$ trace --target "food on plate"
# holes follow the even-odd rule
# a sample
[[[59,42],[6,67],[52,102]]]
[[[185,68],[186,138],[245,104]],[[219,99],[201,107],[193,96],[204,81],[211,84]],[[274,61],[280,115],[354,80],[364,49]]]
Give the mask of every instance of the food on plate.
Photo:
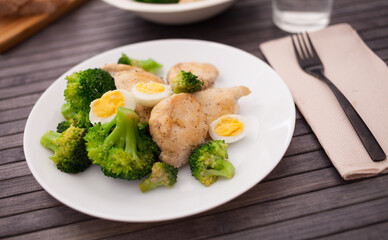
[[[90,121],[93,125],[99,122],[102,124],[110,122],[115,116],[119,107],[128,108],[134,110],[136,106],[135,98],[134,98],[133,94],[122,89],[116,89],[118,90],[107,91],[102,97],[95,100],[91,102],[90,106],[90,110],[89,117]]]
[[[244,137],[249,129],[248,121],[244,117],[235,114],[239,109],[237,102],[240,97],[250,95],[250,90],[243,86],[220,88],[212,88],[219,71],[211,64],[195,62],[178,63],[169,70],[167,77],[169,84],[165,83],[160,77],[154,74],[162,65],[151,59],[137,60],[122,54],[118,64],[106,64],[101,69],[97,68],[76,72],[67,77],[67,86],[64,92],[66,103],[62,106],[61,111],[66,120],[57,124],[57,132],[49,131],[41,137],[41,144],[54,151],[54,155],[50,157],[61,171],[69,173],[76,173],[84,170],[92,164],[99,165],[106,176],[130,180],[138,180],[150,174],[139,186],[141,191],[145,192],[160,186],[172,187],[177,181],[178,169],[189,162],[192,175],[203,184],[207,186],[213,183],[221,176],[229,179],[234,176],[234,166],[228,161],[227,144],[237,141]],[[206,144],[209,133],[212,140]]]
[[[131,58],[130,58],[125,54],[123,53],[121,58],[118,60],[118,64],[124,64],[139,67],[145,70],[146,71],[153,73],[156,73],[162,66],[162,65],[150,58],[145,60],[139,60]]]
[[[211,141],[205,144],[200,145],[190,156],[189,163],[192,175],[203,184],[207,186],[217,181],[218,177],[224,177],[230,179],[234,176],[235,170],[234,166],[232,164],[228,159],[228,154],[226,149],[227,145],[224,141],[220,140],[216,141]]]
[[[116,89],[114,81],[110,74],[100,69],[96,68],[97,69],[90,69],[74,73],[71,75],[66,77],[67,81],[67,87],[64,92],[66,103],[62,107],[61,111],[66,120],[67,120],[73,125],[80,127],[90,127],[91,125],[89,120],[90,104],[93,100],[100,98],[105,92]]]
[[[159,148],[153,140],[149,133],[148,124],[142,123],[139,124],[139,118],[133,110],[120,107],[114,119],[108,123],[102,125],[99,123],[90,128],[84,138],[86,142],[86,148],[88,152],[88,156],[94,164],[100,165],[101,169],[106,176],[131,180],[141,179],[149,173],[160,152]]]
[[[165,84],[165,82],[159,77],[151,73],[146,71],[141,68],[123,64],[117,64],[113,63],[111,64],[107,64],[100,68],[106,71],[114,78],[115,84],[118,89],[122,89],[126,90],[130,92],[134,86],[138,83],[142,83],[155,82]],[[136,107],[135,111],[139,116],[141,121],[148,121],[152,108],[142,106],[138,104]]]
[[[148,107],[152,107],[165,98],[166,98],[172,94],[172,90],[170,86],[168,85],[158,83],[154,82],[150,82],[146,83],[141,82],[137,84],[132,88],[132,92],[135,98],[136,102],[137,103],[144,106]]]
[[[190,72],[196,76],[197,76],[199,80],[203,82],[202,89],[203,90],[205,89],[213,86],[215,81],[218,76],[218,71],[216,67],[214,65],[206,63],[194,62],[182,62],[184,63],[179,63],[173,66],[169,71],[167,75],[167,82],[171,85],[173,85],[173,81],[172,81],[182,70],[186,72]]]
[[[58,122],[57,128],[57,132],[60,133],[64,132],[67,129],[71,126],[71,123],[68,121],[63,121],[59,123]]]
[[[159,77],[138,67],[122,64],[117,64],[111,63],[113,64],[108,64],[104,65],[101,69],[108,72],[114,79],[117,89],[124,89],[128,91],[132,90],[133,86],[140,82],[148,83],[149,82],[156,82],[164,84],[165,82]]]
[[[63,172],[70,173],[75,173],[83,171],[87,168],[92,164],[87,155],[87,151],[85,149],[85,142],[83,138],[87,130],[88,129],[83,128],[79,128],[74,126],[71,126],[61,133],[52,131],[48,131],[42,136],[40,141],[41,145],[45,147],[54,151],[54,155],[49,158],[56,164],[57,168]]]
[[[222,116],[211,123],[209,127],[209,131],[210,137],[214,140],[223,140],[227,143],[232,143],[237,141],[241,139],[247,135],[249,127],[248,120],[244,117],[240,115],[232,114],[228,114]]]
[[[138,114],[140,121],[147,121],[148,123],[151,114],[152,108],[153,107],[149,107],[143,106],[139,104],[137,104],[135,110],[136,113]]]
[[[176,76],[170,79],[170,84],[172,88],[174,93],[178,94],[179,93],[193,93],[201,90],[204,83],[203,81],[199,80],[197,76],[190,72],[186,72],[182,70],[176,75]]]
[[[164,186],[172,188],[173,186],[177,181],[178,168],[176,168],[168,164],[160,162],[155,162],[153,166],[152,167],[152,171],[150,176],[139,185],[139,187],[142,192],[146,192],[150,190],[154,189],[160,186]]]
[[[200,102],[207,117],[209,124],[214,121],[218,118],[226,114],[233,114],[238,113],[239,109],[239,105],[237,103],[238,99],[243,96],[246,96],[250,94],[249,88],[242,86],[236,86],[238,87],[216,88],[211,88],[201,91],[194,93],[193,96]]]
[[[191,153],[191,151],[204,142],[208,131],[208,124],[206,116],[201,105],[192,95],[185,93],[175,94],[161,101],[152,109],[151,116],[149,120],[150,131],[153,139],[160,148],[162,152],[159,156],[160,160],[173,166],[178,168],[186,164]]]

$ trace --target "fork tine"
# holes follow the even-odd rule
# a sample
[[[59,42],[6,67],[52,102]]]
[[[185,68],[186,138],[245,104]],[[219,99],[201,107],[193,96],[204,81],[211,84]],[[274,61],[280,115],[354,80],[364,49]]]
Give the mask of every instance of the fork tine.
[[[303,37],[299,32],[296,36],[297,40],[299,44],[299,47],[304,59],[306,59],[310,57],[308,56],[306,51],[305,50],[303,46],[304,46],[304,44],[302,45],[300,38],[301,36],[303,40]]]
[[[299,33],[300,38],[302,39],[301,41],[303,44],[304,50],[305,48],[305,53],[307,58],[313,58],[314,56],[314,54],[309,51],[311,50],[307,47],[307,43],[306,43],[304,35],[301,33]]]
[[[313,45],[308,33],[306,31],[306,34],[308,41],[309,42],[311,51],[313,55],[311,56],[313,56],[319,60],[320,62],[319,56],[316,51],[314,45]]]
[[[297,58],[298,63],[301,64],[301,60],[302,60],[297,48],[295,42],[292,35],[291,37],[290,35],[292,42],[292,43],[294,50],[295,54]]]

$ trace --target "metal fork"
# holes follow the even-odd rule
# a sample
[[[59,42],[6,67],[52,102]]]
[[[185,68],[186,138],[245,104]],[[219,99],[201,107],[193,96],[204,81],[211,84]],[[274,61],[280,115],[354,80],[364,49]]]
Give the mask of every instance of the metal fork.
[[[301,33],[295,35],[291,36],[291,38],[296,57],[300,67],[307,73],[321,80],[326,83],[333,92],[348,118],[359,137],[365,148],[368,153],[373,161],[381,161],[387,158],[383,150],[365,123],[357,112],[351,104],[341,92],[324,74],[324,67],[314,47],[308,34],[306,32],[307,42]],[[297,46],[297,45],[299,46],[299,51]],[[296,40],[295,42],[294,37]]]

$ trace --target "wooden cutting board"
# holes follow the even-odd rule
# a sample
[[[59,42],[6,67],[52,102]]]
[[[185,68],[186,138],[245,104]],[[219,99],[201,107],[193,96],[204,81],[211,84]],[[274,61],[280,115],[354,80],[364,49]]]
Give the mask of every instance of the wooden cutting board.
[[[63,6],[59,7],[57,11],[51,14],[43,14],[31,16],[23,17],[12,17],[0,18],[0,53],[2,53],[46,26],[70,11],[77,7],[84,2],[88,0],[69,0],[69,2]]]

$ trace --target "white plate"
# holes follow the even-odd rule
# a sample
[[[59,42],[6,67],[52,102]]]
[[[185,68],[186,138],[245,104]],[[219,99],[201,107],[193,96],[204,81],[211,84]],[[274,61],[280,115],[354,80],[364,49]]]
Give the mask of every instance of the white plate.
[[[229,8],[236,0],[206,0],[181,4],[154,4],[138,2],[131,0],[102,0],[107,3],[118,8],[130,11],[139,16],[147,20],[158,23],[173,25],[178,25],[192,23],[207,19],[220,13]]]
[[[205,211],[232,200],[255,185],[274,169],[284,154],[292,137],[295,121],[295,108],[290,92],[279,76],[266,64],[254,56],[238,49],[217,43],[194,40],[160,40],[129,45],[114,49],[91,58],[74,67],[57,79],[43,94],[37,102],[29,115],[24,134],[24,151],[29,168],[34,176],[44,189],[61,202],[81,212],[98,217],[113,220],[135,222],[160,221],[183,217]],[[164,65],[162,75],[165,76],[169,68],[176,63],[183,61],[196,61],[213,63],[219,70],[220,74],[214,87],[221,87],[243,85],[249,87],[253,93],[239,100],[240,114],[249,118],[254,124],[247,137],[239,142],[231,144],[228,148],[229,157],[236,169],[235,176],[230,180],[220,179],[209,187],[205,187],[192,177],[188,166],[181,168],[178,175],[178,181],[172,189],[161,187],[147,193],[141,193],[138,187],[139,181],[129,181],[105,177],[96,164],[80,174],[68,174],[60,172],[49,158],[53,153],[40,145],[40,138],[47,130],[55,130],[57,123],[63,120],[60,109],[64,101],[63,92],[66,85],[65,77],[76,71],[92,68],[100,67],[106,63],[116,62],[123,52],[131,57],[139,59],[153,58]]]

